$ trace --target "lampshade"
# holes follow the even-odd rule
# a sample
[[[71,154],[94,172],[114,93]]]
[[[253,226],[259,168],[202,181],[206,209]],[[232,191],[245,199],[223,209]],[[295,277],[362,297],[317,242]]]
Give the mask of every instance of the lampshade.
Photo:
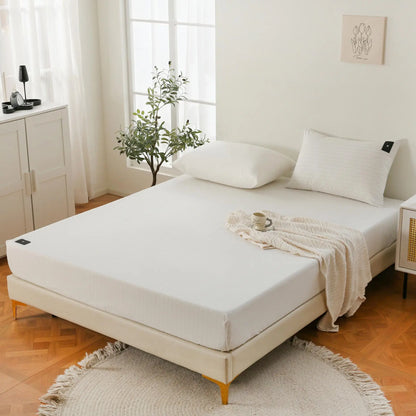
[[[29,79],[28,73],[25,65],[20,65],[19,68],[19,81],[22,82],[27,82]]]

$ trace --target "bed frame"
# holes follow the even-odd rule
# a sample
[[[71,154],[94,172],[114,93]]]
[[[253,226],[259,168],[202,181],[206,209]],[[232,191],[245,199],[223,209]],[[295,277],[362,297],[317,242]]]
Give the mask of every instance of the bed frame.
[[[28,282],[12,274],[8,276],[8,286],[9,296],[12,301],[13,315],[16,320],[18,305],[31,305],[57,316],[118,340],[144,351],[199,373],[220,387],[222,403],[227,404],[230,384],[237,376],[254,363],[321,315],[326,312],[325,292],[323,291],[282,318],[256,336],[234,350],[226,352],[212,349],[187,341],[133,321],[94,308]],[[395,253],[395,242],[394,244],[375,255],[370,260],[372,277],[374,277],[394,263]]]

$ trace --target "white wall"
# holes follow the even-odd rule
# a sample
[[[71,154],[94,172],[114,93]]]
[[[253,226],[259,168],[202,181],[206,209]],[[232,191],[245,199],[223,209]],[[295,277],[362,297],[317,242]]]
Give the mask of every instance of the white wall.
[[[103,126],[103,121],[101,71],[99,47],[97,4],[97,0],[79,0],[80,29],[82,62],[82,70],[87,101],[86,109],[87,131],[87,142],[85,147],[86,163],[86,171],[88,192],[91,198],[107,193],[107,176],[106,159]]]
[[[351,0],[220,0],[216,2],[217,50],[217,135],[219,139],[249,142],[282,150],[295,157],[301,145],[303,128],[309,127],[341,136],[384,141],[394,138],[408,138],[408,144],[401,149],[393,166],[386,192],[388,196],[406,198],[416,193],[416,29],[414,21],[416,6],[415,0],[381,0],[373,1]],[[342,14],[387,16],[386,58],[384,66],[345,63],[340,61]]]

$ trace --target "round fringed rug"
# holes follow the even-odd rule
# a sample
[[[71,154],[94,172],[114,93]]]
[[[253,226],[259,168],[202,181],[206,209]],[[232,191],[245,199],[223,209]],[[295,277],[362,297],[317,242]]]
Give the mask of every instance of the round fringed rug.
[[[221,405],[219,388],[198,374],[118,342],[110,344],[88,356],[76,366],[71,367],[58,377],[55,383],[41,400],[44,404],[39,408],[39,416],[52,416],[96,415],[105,416],[246,416],[250,415],[263,416],[380,416],[394,415],[390,406],[377,384],[366,374],[360,371],[351,361],[333,353],[325,348],[295,338],[283,344],[244,372],[230,385],[229,405]]]

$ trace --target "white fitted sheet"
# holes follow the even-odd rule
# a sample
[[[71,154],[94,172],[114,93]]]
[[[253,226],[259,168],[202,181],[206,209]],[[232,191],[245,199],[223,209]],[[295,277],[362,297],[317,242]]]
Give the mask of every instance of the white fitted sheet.
[[[98,208],[20,236],[32,242],[24,246],[12,241],[7,242],[8,261],[13,274],[32,283],[94,307],[141,323],[170,334],[210,348],[227,351],[236,348],[323,290],[325,284],[320,277],[317,260],[298,257],[275,250],[262,250],[227,230],[224,225],[229,212],[240,209],[250,212],[266,209],[286,215],[306,216],[355,228],[365,233],[370,257],[389,246],[395,241],[398,210],[401,201],[386,198],[384,207],[376,207],[360,202],[316,192],[288,189],[284,187],[286,181],[278,181],[254,190],[237,189],[192,178],[185,175]]]

